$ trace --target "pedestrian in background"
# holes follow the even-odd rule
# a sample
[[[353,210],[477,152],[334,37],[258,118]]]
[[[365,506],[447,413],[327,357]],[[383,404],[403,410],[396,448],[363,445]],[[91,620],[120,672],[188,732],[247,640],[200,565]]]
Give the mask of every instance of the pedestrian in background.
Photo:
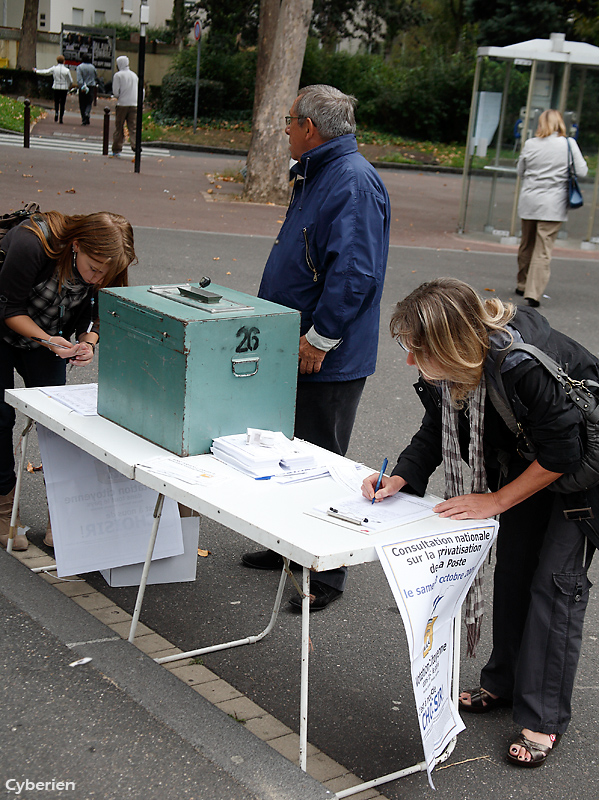
[[[53,82],[52,87],[54,95],[55,116],[54,121],[62,124],[65,110],[66,96],[73,83],[70,71],[65,65],[65,57],[61,54],[56,57],[57,64],[45,70],[38,70],[34,68],[34,72],[41,75],[51,74],[53,77]]]
[[[117,61],[118,72],[113,75],[112,94],[117,100],[115,123],[115,128],[113,136],[112,157],[121,157],[125,135],[124,128],[126,123],[128,130],[131,149],[135,152],[136,148],[138,77],[129,67],[129,60],[127,56],[118,56]]]
[[[83,126],[90,124],[90,117],[92,105],[94,98],[97,79],[97,74],[96,69],[91,62],[91,57],[87,54],[81,54],[82,61],[77,67],[76,72],[80,112]]]
[[[538,307],[550,277],[550,265],[553,246],[562,222],[567,220],[568,201],[569,147],[571,152],[575,170],[578,177],[585,177],[589,169],[575,140],[567,136],[565,124],[560,111],[548,108],[540,115],[536,135],[525,142],[517,165],[518,174],[523,180],[518,206],[518,213],[521,218],[522,235],[518,255],[518,269],[516,293],[525,298],[529,306]]]

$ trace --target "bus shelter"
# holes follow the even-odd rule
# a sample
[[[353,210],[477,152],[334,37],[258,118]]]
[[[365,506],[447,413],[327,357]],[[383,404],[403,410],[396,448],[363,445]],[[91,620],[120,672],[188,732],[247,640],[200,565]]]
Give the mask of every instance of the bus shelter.
[[[503,47],[482,47],[478,49],[469,118],[458,221],[458,233],[465,233],[469,205],[477,208],[478,218],[472,221],[472,228],[499,235],[503,243],[516,243],[518,230],[517,207],[520,185],[516,170],[517,150],[526,139],[535,135],[539,113],[548,108],[558,108],[564,117],[569,135],[576,135],[583,112],[584,89],[587,69],[599,69],[599,48],[586,43],[567,41],[564,34],[552,33],[549,39],[534,39]],[[511,158],[502,157],[502,144],[506,138],[506,125],[513,125],[507,118],[508,98],[513,65],[530,68],[526,101],[513,132],[515,141]],[[594,249],[593,228],[599,188],[599,168],[597,168],[591,199],[587,191],[584,206],[569,226],[576,226],[575,238],[580,239],[582,249]],[[502,93],[481,91],[481,77],[485,58],[507,62]],[[581,69],[575,110],[567,110],[573,66]],[[485,156],[492,140],[496,140],[495,157],[480,170],[472,170],[474,154]],[[485,177],[477,186],[476,198],[472,199],[472,182],[475,174]],[[483,224],[480,214],[484,212],[486,216]],[[564,226],[562,236],[568,236]]]

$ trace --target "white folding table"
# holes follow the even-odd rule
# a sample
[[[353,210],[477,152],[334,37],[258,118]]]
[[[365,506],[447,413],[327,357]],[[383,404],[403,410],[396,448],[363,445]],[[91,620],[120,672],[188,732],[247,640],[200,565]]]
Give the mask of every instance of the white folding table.
[[[155,474],[140,465],[157,456],[173,456],[169,452],[99,416],[84,416],[70,410],[37,388],[6,390],[4,399],[31,420],[35,421],[124,475],[156,491],[158,495],[147,553],[128,639],[132,642],[140,613],[164,497],[168,497],[214,520],[303,567],[302,633],[300,693],[300,767],[306,771],[307,751],[309,633],[309,595],[310,573],[378,560],[375,544],[463,529],[463,523],[450,521],[433,516],[373,535],[366,535],[306,514],[309,509],[347,495],[347,490],[328,477],[301,483],[282,485],[269,481],[257,481],[243,475],[208,487],[189,484]],[[287,575],[285,567],[282,572],[270,621],[260,634],[155,660],[163,663],[259,641],[271,631],[275,624]],[[336,793],[340,798],[426,769],[426,762],[422,761],[410,767]],[[460,638],[457,619],[454,624],[453,698],[457,706]],[[24,432],[15,496],[13,523],[18,503],[25,457],[26,436]],[[448,758],[455,745],[454,738],[438,761]],[[206,455],[207,464],[214,457]]]

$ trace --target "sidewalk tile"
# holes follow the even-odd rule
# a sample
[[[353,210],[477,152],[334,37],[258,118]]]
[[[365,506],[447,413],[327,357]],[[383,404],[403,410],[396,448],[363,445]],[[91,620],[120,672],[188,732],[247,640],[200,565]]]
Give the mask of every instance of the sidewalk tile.
[[[130,627],[130,621],[123,621],[123,622],[110,623],[109,627],[120,636],[125,639],[128,639]],[[136,630],[135,638],[153,633],[153,630],[142,623],[138,622]]]
[[[299,735],[296,733],[292,733],[267,742],[270,746],[294,764],[299,764]],[[317,748],[308,742],[307,747],[307,756],[309,757],[318,752]]]
[[[211,681],[207,683],[194,685],[193,689],[212,703],[217,704],[221,702],[242,696],[239,691],[222,679],[218,679],[215,681]]]
[[[307,772],[318,781],[323,782],[343,775],[347,773],[347,769],[336,762],[333,759],[321,752],[312,755],[308,754],[307,761]]]
[[[182,662],[173,662],[170,664],[164,664],[165,667],[171,667],[170,671],[179,678],[189,685],[194,685],[206,683],[212,681],[218,680],[218,676],[202,665],[198,664],[192,664],[188,666],[182,666]]]
[[[136,636],[134,640],[135,646],[143,652],[154,657],[157,657],[156,653],[169,649],[173,649],[173,645],[161,636],[155,633],[150,633],[150,634],[138,637]]]
[[[124,611],[114,604],[112,603],[110,607],[103,608],[94,610],[90,610],[90,613],[99,620],[107,625],[118,622],[126,621],[131,619],[131,615]]]
[[[113,602],[100,593],[92,590],[86,594],[78,595],[71,599],[86,610],[90,611],[114,606]]]
[[[56,588],[64,594],[72,598],[72,597],[89,593],[90,589],[89,585],[84,580],[76,578],[78,576],[70,576],[66,578],[65,577],[59,578],[59,582],[55,584]]]
[[[218,706],[221,710],[239,720],[247,721],[254,718],[259,718],[267,714],[262,708],[245,696],[241,697],[219,703]]]
[[[275,738],[279,738],[292,733],[292,730],[285,725],[270,714],[257,718],[248,720],[247,727],[253,734],[264,741],[268,741]]]

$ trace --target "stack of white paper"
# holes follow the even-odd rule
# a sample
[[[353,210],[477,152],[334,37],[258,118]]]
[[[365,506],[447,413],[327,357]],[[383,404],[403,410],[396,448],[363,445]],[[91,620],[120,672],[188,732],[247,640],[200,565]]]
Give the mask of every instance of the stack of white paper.
[[[240,434],[219,437],[214,440],[211,450],[215,457],[255,478],[264,478],[284,475],[290,471],[306,470],[316,466],[316,461],[309,449],[289,440],[283,433],[262,431],[263,436]]]

